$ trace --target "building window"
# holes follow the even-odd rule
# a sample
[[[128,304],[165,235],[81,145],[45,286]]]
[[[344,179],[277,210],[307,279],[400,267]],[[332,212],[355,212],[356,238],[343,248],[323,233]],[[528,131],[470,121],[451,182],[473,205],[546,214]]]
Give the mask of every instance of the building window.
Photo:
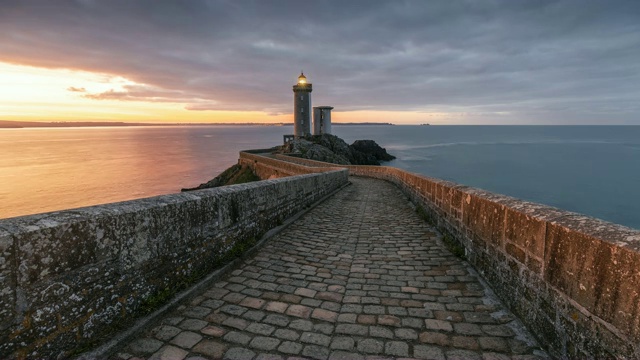
[[[303,100],[303,95],[300,95],[300,100]]]
[[[304,113],[304,108],[300,108],[300,112],[303,113]]]

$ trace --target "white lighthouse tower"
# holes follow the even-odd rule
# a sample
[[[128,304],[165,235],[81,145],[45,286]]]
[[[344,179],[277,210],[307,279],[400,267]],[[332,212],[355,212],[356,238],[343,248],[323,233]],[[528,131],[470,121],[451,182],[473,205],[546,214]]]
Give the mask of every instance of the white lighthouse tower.
[[[307,79],[301,71],[297,84],[293,86],[294,98],[294,135],[296,138],[305,136],[311,133],[311,115],[312,111],[311,104],[311,100],[312,84],[307,82]]]

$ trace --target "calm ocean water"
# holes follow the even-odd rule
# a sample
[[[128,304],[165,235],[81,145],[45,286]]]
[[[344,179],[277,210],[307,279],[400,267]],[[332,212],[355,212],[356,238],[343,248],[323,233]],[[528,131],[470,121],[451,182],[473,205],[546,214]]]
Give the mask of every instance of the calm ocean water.
[[[640,229],[640,126],[334,126],[334,133],[350,142],[359,139],[373,139],[399,158],[387,164],[414,172],[581,213]],[[0,218],[10,217],[171,193],[207,181],[237,161],[238,150],[269,147],[281,143],[283,134],[292,132],[292,127],[229,126],[221,127],[184,127],[63,128],[55,129],[0,129]]]

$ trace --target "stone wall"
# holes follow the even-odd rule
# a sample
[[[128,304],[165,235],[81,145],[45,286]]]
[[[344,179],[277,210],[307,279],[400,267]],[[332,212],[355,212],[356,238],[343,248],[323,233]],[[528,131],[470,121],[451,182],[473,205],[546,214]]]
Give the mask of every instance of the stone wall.
[[[315,173],[320,173],[328,171],[344,169],[344,167],[338,167],[332,164],[314,161],[314,163],[322,164],[322,167],[313,164],[309,165],[303,163],[299,164],[288,161],[282,161],[277,159],[283,155],[277,155],[270,157],[248,152],[240,152],[239,164],[246,164],[262,179],[270,179],[297,175]],[[292,157],[284,156],[285,160]]]
[[[64,211],[0,220],[0,358],[13,357],[46,358],[65,357],[96,340],[106,337],[129,319],[169,297],[178,290],[187,286],[250,246],[266,231],[278,225],[285,219],[347,183],[347,171],[326,169],[323,173],[306,175],[190,192]]]
[[[446,235],[457,239],[464,247],[467,259],[484,277],[503,301],[517,314],[554,356],[576,358],[640,358],[640,231],[570,212],[428,177],[414,174],[393,167],[363,166],[345,166],[354,175],[385,179],[398,185]],[[275,156],[281,159],[310,166],[334,166],[326,163],[280,155]]]

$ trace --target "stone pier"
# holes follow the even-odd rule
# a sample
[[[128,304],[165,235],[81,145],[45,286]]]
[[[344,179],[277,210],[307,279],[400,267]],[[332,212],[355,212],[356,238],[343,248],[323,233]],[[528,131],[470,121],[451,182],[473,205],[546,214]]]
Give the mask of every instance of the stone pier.
[[[350,177],[352,184],[306,214],[270,240],[257,253],[198,294],[188,299],[167,315],[112,352],[111,359],[218,359],[285,359],[292,358],[337,359],[408,358],[423,359],[534,359],[547,357],[518,321],[493,295],[466,262],[450,253],[443,245],[439,233],[418,216],[405,196],[393,184],[380,180]]]

